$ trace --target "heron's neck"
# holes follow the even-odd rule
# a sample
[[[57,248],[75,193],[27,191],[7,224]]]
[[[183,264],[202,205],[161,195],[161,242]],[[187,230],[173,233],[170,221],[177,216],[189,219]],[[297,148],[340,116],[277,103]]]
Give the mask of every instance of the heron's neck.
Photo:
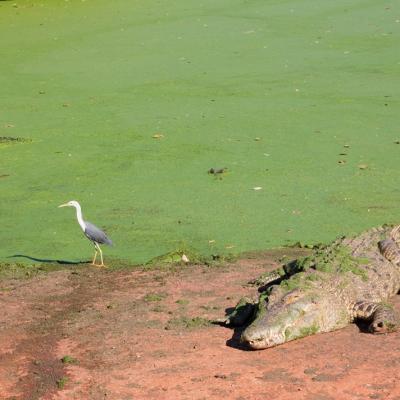
[[[79,204],[75,206],[76,210],[76,214],[78,222],[81,227],[84,232],[86,228],[86,225],[83,219],[81,208]]]

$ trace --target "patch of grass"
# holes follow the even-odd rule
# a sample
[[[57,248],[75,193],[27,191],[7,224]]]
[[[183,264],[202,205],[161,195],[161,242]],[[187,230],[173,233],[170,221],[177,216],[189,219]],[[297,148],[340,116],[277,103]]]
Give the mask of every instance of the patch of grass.
[[[156,257],[150,260],[145,264],[148,267],[153,266],[159,266],[165,264],[184,264],[183,260],[182,262],[182,257],[184,253],[181,251],[173,251]]]
[[[165,310],[165,308],[161,305],[158,304],[154,306],[151,310],[151,311],[156,312],[164,312]]]
[[[191,265],[204,265],[212,267],[221,266],[229,262],[233,262],[238,259],[238,255],[228,254],[217,254],[205,255],[201,254],[189,246],[183,244],[175,250],[151,259],[143,267],[146,269],[157,269],[155,268],[174,270],[181,267]],[[184,261],[185,255],[188,261],[189,262]]]
[[[167,294],[165,293],[148,293],[150,294],[146,294],[143,299],[147,302],[157,302],[161,301],[167,297]]]
[[[56,271],[66,268],[60,264],[50,263],[37,264],[31,265],[19,263],[0,263],[0,279],[26,279],[31,278],[40,274]]]
[[[206,265],[212,267],[216,267],[223,266],[227,263],[233,263],[239,260],[241,255],[239,254],[228,253],[226,254],[213,254],[209,256],[204,256],[203,258],[205,266]]]
[[[185,306],[189,304],[189,300],[185,299],[178,299],[176,302],[176,304],[178,304],[182,306]]]
[[[77,364],[78,362],[79,361],[71,356],[67,355],[66,355],[61,358],[61,362],[64,364]]]
[[[196,317],[192,318],[186,317],[182,317],[170,319],[165,327],[166,330],[177,329],[181,328],[182,329],[193,329],[207,327],[211,326],[212,324],[210,320],[200,317]]]
[[[175,250],[151,259],[145,265],[146,267],[151,268],[163,266],[170,266],[177,265],[182,266],[190,264],[191,265],[202,264],[206,263],[206,259],[202,256],[196,251],[185,245],[183,245]],[[184,261],[187,259],[189,261]]]
[[[59,389],[63,389],[68,382],[69,380],[69,378],[65,376],[60,378],[56,381],[57,386]]]
[[[300,241],[298,241],[290,245],[286,246],[287,247],[297,248],[306,249],[312,249],[316,248],[321,244],[310,244],[304,243]]]

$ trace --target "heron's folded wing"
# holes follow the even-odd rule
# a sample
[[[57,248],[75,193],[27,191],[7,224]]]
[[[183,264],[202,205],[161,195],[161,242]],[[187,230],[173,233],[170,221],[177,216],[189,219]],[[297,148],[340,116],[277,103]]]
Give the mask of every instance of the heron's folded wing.
[[[86,227],[84,234],[91,240],[97,243],[101,244],[105,244],[112,245],[112,242],[102,230],[89,222],[85,221]]]

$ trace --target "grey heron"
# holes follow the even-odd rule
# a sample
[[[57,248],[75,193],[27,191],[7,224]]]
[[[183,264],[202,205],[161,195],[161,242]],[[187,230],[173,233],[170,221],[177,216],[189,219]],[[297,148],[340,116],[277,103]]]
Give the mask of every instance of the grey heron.
[[[102,244],[112,245],[112,242],[106,235],[103,231],[91,223],[83,220],[82,212],[80,204],[77,201],[73,200],[59,206],[60,207],[65,207],[69,206],[71,207],[75,207],[76,211],[76,215],[78,222],[86,237],[91,241],[92,241],[95,247],[95,254],[91,265],[100,266],[104,266],[102,251],[99,245]],[[97,256],[98,251],[100,254],[101,264],[97,264],[95,263]]]

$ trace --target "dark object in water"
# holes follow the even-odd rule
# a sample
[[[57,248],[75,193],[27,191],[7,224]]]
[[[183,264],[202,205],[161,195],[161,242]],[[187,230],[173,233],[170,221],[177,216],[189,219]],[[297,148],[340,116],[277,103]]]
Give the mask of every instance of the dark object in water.
[[[5,143],[12,143],[23,142],[27,142],[31,141],[30,139],[18,137],[4,136],[0,136],[0,144]]]
[[[215,174],[213,175],[221,174],[225,172],[226,172],[227,168],[223,167],[225,168],[212,168],[208,170],[208,174]]]

